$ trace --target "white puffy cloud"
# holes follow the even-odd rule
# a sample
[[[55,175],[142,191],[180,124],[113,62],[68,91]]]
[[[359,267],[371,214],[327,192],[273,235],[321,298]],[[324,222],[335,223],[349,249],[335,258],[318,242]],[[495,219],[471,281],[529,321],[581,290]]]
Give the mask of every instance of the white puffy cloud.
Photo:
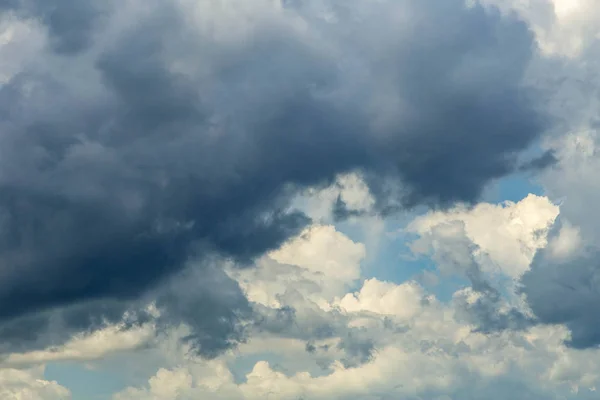
[[[256,268],[248,269],[230,269],[230,275],[236,278],[251,300],[267,306],[278,307],[283,306],[281,297],[290,289],[300,292],[304,296],[327,308],[327,303],[335,297],[344,294],[349,286],[353,284],[360,276],[360,267],[366,253],[365,246],[361,243],[356,243],[330,225],[312,225],[298,236],[285,243],[278,249],[268,254],[257,262]]]
[[[48,381],[44,379],[44,366],[39,366],[34,368],[23,370],[7,368],[0,369],[0,398],[8,400],[69,400],[71,397],[70,391],[66,388],[53,381]]]
[[[411,244],[414,252],[423,253],[439,251],[441,246],[450,240],[456,240],[464,234],[475,246],[472,255],[482,261],[482,268],[488,272],[500,272],[515,279],[527,270],[537,250],[547,245],[546,235],[559,213],[559,206],[555,205],[546,197],[531,194],[518,202],[506,202],[500,205],[481,203],[470,209],[460,207],[446,212],[431,212],[417,218],[405,228],[408,232],[420,234],[420,238]],[[462,266],[468,265],[471,254],[462,254],[457,261]],[[461,248],[455,245],[452,248],[455,254]]]
[[[80,334],[73,337],[70,341],[59,347],[23,353],[13,353],[8,355],[1,361],[0,365],[15,366],[29,365],[57,361],[85,361],[96,360],[114,353],[134,350],[150,342],[155,336],[154,328],[150,323],[139,327],[127,328],[122,324],[108,326],[103,329],[87,334]]]
[[[341,283],[349,284],[360,277],[360,263],[365,256],[365,249],[363,244],[354,242],[336,230],[334,226],[311,226],[299,236],[286,243],[279,249],[270,253],[268,257],[282,264],[296,265],[313,273],[329,277]]]
[[[364,282],[362,287],[359,292],[346,294],[339,302],[339,306],[345,311],[350,313],[354,312],[367,311],[383,315],[387,315],[396,317],[402,320],[409,320],[421,311],[425,295],[422,288],[414,282],[406,282],[398,285],[388,282],[382,282],[376,279],[369,279]]]
[[[139,399],[156,400],[169,400],[186,399],[209,398],[219,400],[242,398],[239,391],[233,381],[233,377],[225,364],[217,361],[200,364],[192,364],[172,369],[161,368],[149,381],[147,389],[129,388],[122,392],[115,395],[113,400],[135,400]]]

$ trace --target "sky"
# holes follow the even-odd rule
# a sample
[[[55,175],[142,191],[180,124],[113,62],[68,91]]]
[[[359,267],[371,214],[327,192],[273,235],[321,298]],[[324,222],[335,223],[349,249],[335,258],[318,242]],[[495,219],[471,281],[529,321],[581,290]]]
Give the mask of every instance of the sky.
[[[600,211],[600,153],[599,116],[600,5],[596,0],[0,0],[0,399],[29,400],[476,400],[592,400],[600,389]]]

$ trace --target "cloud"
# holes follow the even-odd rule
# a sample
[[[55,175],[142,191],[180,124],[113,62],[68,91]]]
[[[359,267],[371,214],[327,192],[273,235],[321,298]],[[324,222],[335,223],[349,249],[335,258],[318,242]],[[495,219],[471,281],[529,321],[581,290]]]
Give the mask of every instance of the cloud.
[[[373,212],[375,205],[375,199],[365,181],[364,177],[356,173],[338,175],[334,184],[324,188],[319,187],[306,189],[294,202],[296,206],[312,219],[317,222],[329,222],[332,220],[342,220],[354,216],[359,216],[363,217]]]
[[[555,56],[573,58],[579,57],[593,46],[597,32],[598,17],[597,12],[597,3],[592,0],[527,0],[523,1],[515,0],[504,1],[492,0],[476,0],[480,3],[488,5],[492,4],[499,7],[505,11],[514,11],[529,24],[536,37],[542,51],[548,56]]]
[[[517,324],[524,321],[503,297],[507,295],[492,287],[481,270],[465,269],[472,287],[458,290],[450,303],[443,303],[416,282],[390,283],[371,278],[355,284],[365,253],[362,244],[350,240],[331,226],[315,225],[258,260],[254,268],[243,270],[230,265],[225,269],[249,297],[261,323],[250,327],[251,334],[234,350],[220,352],[208,360],[191,351],[198,342],[185,340],[189,335],[203,330],[192,326],[173,329],[173,323],[143,352],[127,351],[119,356],[108,350],[101,355],[114,373],[141,364],[150,376],[146,384],[137,384],[114,395],[115,400],[189,400],[202,397],[229,400],[277,398],[293,400],[358,399],[494,399],[594,399],[596,387],[600,382],[598,349],[579,351],[564,346],[569,331],[561,326]],[[77,350],[81,360],[94,360],[102,349],[116,348],[115,338],[151,338],[150,325],[129,331],[119,331],[117,326],[77,340],[57,350],[66,360],[70,353],[66,349]],[[464,254],[464,246],[473,242],[455,239],[444,244],[449,254],[455,245],[458,254]],[[184,276],[190,287],[201,285],[201,274]],[[218,275],[204,284],[216,289],[225,288]],[[509,218],[515,213],[504,213],[505,205],[486,209]],[[128,365],[111,365],[109,361],[120,363],[126,357]],[[534,199],[541,204],[552,204],[542,197]],[[492,330],[475,329],[482,323]],[[490,218],[486,213],[474,213],[481,218]],[[226,299],[237,291],[220,294]],[[517,231],[528,238],[528,229]],[[34,353],[21,357],[34,360]],[[181,310],[198,310],[195,305]]]
[[[472,208],[459,207],[443,212],[431,212],[418,217],[407,226],[406,231],[421,236],[410,245],[416,253],[435,251],[436,247],[442,246],[445,239],[464,233],[476,248],[473,255],[487,274],[499,273],[516,279],[527,270],[536,252],[547,245],[547,235],[559,213],[559,207],[546,197],[530,194],[516,203],[510,201],[500,204],[479,203]],[[463,255],[459,265],[468,265],[468,255]],[[443,262],[438,264],[438,268],[444,268]]]
[[[10,15],[0,15],[0,60],[0,85],[8,81],[17,73],[21,72],[22,68],[34,59],[36,54],[42,50],[44,45],[44,35],[36,24],[29,21],[24,21]]]
[[[551,169],[544,170],[538,178],[549,198],[560,204],[560,217],[548,238],[549,245],[537,253],[530,269],[522,278],[522,290],[530,307],[540,322],[550,324],[564,324],[571,332],[566,344],[580,349],[594,347],[600,343],[593,304],[596,299],[598,266],[596,260],[599,248],[597,203],[600,199],[600,188],[597,183],[598,159],[597,123],[598,119],[598,83],[594,72],[597,68],[598,42],[598,2],[585,0],[577,1],[549,0],[545,1],[499,2],[485,0],[488,4],[493,3],[514,11],[529,24],[546,58],[538,60],[534,73],[538,80],[550,85],[549,97],[554,105],[554,113],[560,121],[554,137],[544,147],[552,152],[558,161]]]
[[[71,398],[70,391],[63,387],[54,381],[48,381],[43,379],[44,367],[37,367],[29,370],[3,369],[0,370],[0,397],[7,399],[40,400],[66,400]]]
[[[567,340],[568,345],[580,349],[594,347],[600,345],[600,328],[597,323],[598,317],[595,304],[600,299],[598,292],[600,285],[598,274],[599,269],[597,257],[600,252],[600,243],[597,228],[600,216],[596,211],[600,190],[596,180],[598,166],[597,139],[594,130],[585,131],[566,135],[553,143],[560,160],[556,167],[543,173],[540,178],[550,196],[556,198],[563,196],[560,208],[560,215],[548,237],[548,246],[538,251],[529,270],[521,279],[521,291],[525,295],[529,306],[539,321],[548,324],[564,324],[570,331],[570,336]]]
[[[559,244],[550,233],[559,214],[559,207],[545,197],[530,194],[518,202],[507,202],[498,205],[481,203],[471,208],[459,207],[442,212],[431,212],[418,217],[407,226],[406,231],[420,236],[409,245],[416,255],[428,255],[435,263],[437,269],[445,275],[457,275],[469,281],[472,287],[455,293],[453,300],[459,311],[459,317],[466,322],[474,325],[477,331],[491,333],[506,330],[523,330],[538,322],[529,309],[529,304],[519,293],[520,278],[526,279],[538,252],[549,250],[565,253],[575,240],[572,231],[565,232]]]
[[[72,3],[67,0],[53,0],[49,1],[39,0],[3,0],[0,4],[0,11],[9,11],[23,18],[39,19],[47,28],[50,44],[54,51],[65,54],[71,54],[79,52],[85,49],[90,45],[97,26],[100,19],[107,10],[109,2],[91,1]]]
[[[221,399],[260,399],[269,398],[319,400],[337,398],[345,400],[403,398],[409,399],[486,398],[502,400],[508,397],[518,399],[592,399],[600,377],[596,372],[599,359],[597,349],[584,353],[563,347],[561,340],[567,335],[563,328],[545,326],[531,327],[519,332],[503,332],[493,335],[472,331],[469,323],[461,322],[454,304],[443,304],[413,282],[397,285],[370,280],[364,283],[361,293],[370,293],[361,310],[347,310],[348,326],[365,327],[356,338],[346,336],[345,331],[335,331],[334,337],[317,340],[310,344],[311,351],[305,353],[294,339],[273,336],[255,337],[234,352],[210,361],[197,360],[175,361],[159,369],[145,386],[128,388],[115,395],[114,399],[123,400],[151,399],[155,400],[170,399],[186,400],[201,397]],[[369,340],[376,345],[366,362],[347,364],[344,358],[353,351],[360,355],[365,346],[369,350]],[[246,357],[256,360],[240,380],[234,376],[236,361]],[[376,326],[388,325],[388,317],[405,323],[403,330],[381,329]],[[316,362],[327,363],[323,370],[315,369]],[[336,345],[328,347],[329,343],[346,345],[341,353]],[[276,361],[271,358],[270,353],[278,354]],[[405,313],[403,308],[411,308],[410,314]],[[358,339],[350,345],[347,339]],[[328,313],[331,319],[336,318],[334,313]],[[403,293],[401,299],[393,293]],[[422,301],[424,293],[429,301]]]
[[[598,291],[600,284],[599,270],[597,261],[598,251],[593,249],[589,249],[566,259],[554,260],[548,251],[542,251],[534,260],[531,271],[524,275],[522,281],[523,291],[527,298],[528,303],[535,314],[542,322],[550,324],[565,324],[570,330],[571,336],[567,343],[576,348],[585,348],[598,346],[600,342],[600,328],[597,322],[599,316],[595,305],[600,298]]]
[[[558,161],[553,150],[548,150],[538,157],[531,160],[520,166],[520,171],[533,171],[544,170],[551,166],[555,165]]]
[[[140,298],[165,286],[166,280],[184,269],[190,259],[203,259],[210,253],[247,264],[301,231],[310,219],[289,207],[293,195],[306,188],[327,186],[340,174],[357,171],[364,173],[379,210],[390,202],[382,183],[395,182],[402,190],[401,204],[407,206],[475,201],[489,181],[514,171],[516,155],[533,144],[546,127],[534,93],[523,85],[523,75],[536,46],[524,23],[478,7],[465,8],[462,1],[385,1],[376,3],[321,1],[283,3],[259,0],[245,3],[193,1],[77,1],[2,1],[2,10],[26,21],[34,21],[47,32],[47,46],[0,87],[0,266],[0,319],[5,326],[60,307],[78,307],[83,320],[115,322],[125,312],[135,313]],[[232,297],[221,299],[219,289],[201,285],[197,297],[158,295],[165,314],[198,328],[193,336],[209,356],[236,342],[239,313],[246,305],[234,283],[209,271],[205,282],[223,286]],[[66,331],[86,331],[96,325],[84,326],[65,318]],[[104,301],[120,305],[114,309],[84,306]],[[203,311],[193,315],[184,310],[192,306]]]
[[[73,337],[66,343],[59,347],[52,347],[42,350],[20,353],[9,354],[0,362],[4,366],[20,367],[41,364],[53,361],[85,361],[96,360],[111,354],[139,349],[150,344],[155,339],[155,326],[149,323],[141,326],[128,327],[125,323],[119,323],[85,334],[80,334]]]
[[[421,287],[414,282],[408,282],[398,285],[387,282],[382,282],[375,279],[369,279],[364,282],[359,292],[352,294],[347,294],[340,300],[339,305],[345,312],[354,312],[367,311],[385,315],[393,316],[401,320],[407,321],[422,310],[423,302],[427,301],[426,296],[423,292]]]

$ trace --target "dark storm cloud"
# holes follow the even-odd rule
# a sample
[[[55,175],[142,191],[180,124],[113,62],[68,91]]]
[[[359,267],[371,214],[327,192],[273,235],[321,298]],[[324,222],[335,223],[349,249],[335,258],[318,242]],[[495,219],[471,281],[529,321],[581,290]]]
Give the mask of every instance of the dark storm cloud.
[[[161,314],[156,321],[159,330],[165,331],[184,322],[192,332],[183,340],[189,344],[192,350],[208,358],[213,358],[237,343],[246,340],[246,330],[241,322],[254,317],[248,301],[236,282],[230,279],[223,270],[218,268],[215,264],[205,266],[202,270],[194,269],[187,270],[178,276],[157,295],[156,305]]]
[[[53,309],[14,318],[0,325],[0,336],[2,340],[0,347],[0,354],[5,354],[11,352],[24,352],[34,350],[41,350],[61,345],[71,338],[73,334],[90,333],[113,324],[120,324],[124,330],[135,326],[139,326],[152,320],[152,316],[145,310],[141,308],[135,309],[133,304],[110,300],[102,300],[100,301],[83,302],[58,309]]]
[[[571,336],[566,345],[581,349],[600,346],[600,311],[598,307],[600,300],[600,251],[595,248],[582,248],[567,257],[560,257],[553,254],[551,249],[546,248],[539,251],[535,256],[530,269],[523,276],[521,282],[522,286],[521,290],[526,295],[527,301],[540,323],[551,324],[563,324],[570,330]],[[559,218],[549,236],[549,240],[556,238],[560,231],[562,224]]]
[[[0,2],[2,9],[37,18],[48,29],[53,54],[0,87],[0,320],[9,321],[50,309],[100,301],[133,302],[182,268],[188,257],[216,253],[245,263],[279,245],[309,222],[304,215],[288,210],[290,197],[300,188],[332,182],[337,174],[359,169],[369,176],[379,204],[386,204],[385,191],[375,184],[383,178],[403,185],[403,205],[449,205],[456,201],[475,201],[488,181],[512,172],[517,154],[535,141],[543,129],[534,97],[521,83],[534,43],[524,24],[475,7],[467,10],[461,1],[386,1],[379,3],[313,1],[288,3],[286,10],[269,13],[262,2],[249,11],[253,17],[225,20],[216,9],[212,24],[220,28],[209,32],[201,22],[188,22],[192,13],[177,2],[155,0],[135,9],[130,2],[78,1],[24,1]],[[196,300],[166,296],[162,306],[179,320],[205,319],[205,323],[191,324],[205,354],[227,346],[238,315],[228,307],[244,309],[244,300],[238,297],[218,305],[214,296],[200,292]],[[336,18],[328,23],[314,10],[318,2],[328,6]],[[235,38],[235,26],[251,23],[245,39]],[[124,26],[106,23],[134,9]],[[308,30],[295,29],[293,16],[304,19]],[[102,317],[106,311],[88,309],[92,319]],[[218,33],[232,31],[232,36],[222,39]],[[223,339],[200,339],[219,334]]]
[[[555,165],[559,162],[557,158],[554,150],[548,150],[538,157],[533,159],[522,165],[518,168],[522,171],[537,171],[542,170]]]
[[[332,215],[336,221],[341,221],[347,219],[351,217],[358,217],[366,214],[368,212],[364,210],[357,210],[349,209],[345,202],[344,202],[340,194],[338,196],[332,207]]]

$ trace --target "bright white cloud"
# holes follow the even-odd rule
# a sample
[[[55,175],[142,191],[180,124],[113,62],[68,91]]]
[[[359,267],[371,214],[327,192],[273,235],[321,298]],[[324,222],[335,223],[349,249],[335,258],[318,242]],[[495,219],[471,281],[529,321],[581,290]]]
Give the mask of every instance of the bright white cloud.
[[[472,253],[482,261],[482,267],[490,272],[500,272],[515,279],[526,271],[538,249],[546,246],[546,235],[559,213],[559,207],[551,202],[548,198],[531,194],[517,203],[509,202],[500,205],[481,203],[470,209],[458,208],[445,212],[433,212],[417,218],[405,229],[409,232],[416,233],[422,236],[412,244],[413,250],[418,253],[428,253],[437,249],[442,243],[465,234],[472,243],[477,246]],[[458,261],[462,265],[468,265],[467,253]],[[485,262],[483,256],[488,257],[490,262]],[[454,250],[459,250],[455,245]]]
[[[354,312],[367,311],[383,315],[388,315],[397,317],[402,320],[408,320],[420,312],[426,296],[425,295],[422,288],[414,282],[406,282],[399,285],[387,282],[382,282],[375,279],[367,279],[358,293],[347,294],[340,300],[339,305],[343,310],[350,313]]]
[[[281,297],[291,288],[324,307],[336,296],[343,295],[349,286],[360,277],[360,267],[365,255],[365,245],[354,242],[330,225],[315,225],[308,228],[298,236],[288,241],[281,247],[259,260],[255,268],[241,270],[232,268],[229,273],[238,280],[251,301],[278,308],[283,305]]]
[[[282,264],[295,265],[316,274],[321,274],[348,285],[360,277],[360,263],[365,256],[365,248],[363,244],[354,242],[336,230],[334,226],[311,226],[299,236],[287,242],[279,249],[270,253],[268,257]]]
[[[67,400],[71,398],[70,392],[67,388],[63,387],[54,381],[48,381],[44,379],[44,366],[39,366],[34,368],[25,370],[12,369],[8,368],[0,369],[0,398],[8,400]]]

